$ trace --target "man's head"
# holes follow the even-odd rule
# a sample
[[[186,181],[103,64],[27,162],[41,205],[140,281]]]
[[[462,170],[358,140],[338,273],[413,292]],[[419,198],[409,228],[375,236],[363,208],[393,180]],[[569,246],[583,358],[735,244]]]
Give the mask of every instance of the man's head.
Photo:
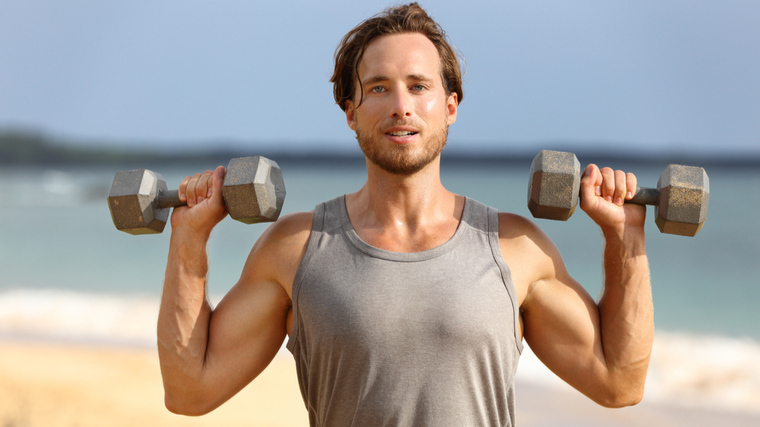
[[[440,59],[440,71],[444,88],[448,94],[456,92],[458,102],[463,101],[463,94],[461,80],[461,70],[457,54],[449,43],[443,29],[416,3],[411,3],[407,5],[390,8],[360,24],[344,36],[335,53],[335,68],[334,73],[330,81],[334,84],[334,96],[337,104],[345,111],[347,107],[346,101],[353,100],[356,106],[361,104],[362,99],[354,100],[357,90],[357,85],[361,85],[359,79],[358,68],[368,45],[377,38],[386,35],[409,33],[419,33],[427,37],[437,49]],[[359,97],[363,91],[359,90]]]
[[[369,163],[395,175],[412,175],[424,169],[438,158],[446,143],[448,128],[456,119],[458,102],[462,99],[461,76],[458,59],[440,27],[415,3],[405,6],[392,8],[362,23],[344,37],[336,53],[336,70],[333,78],[336,100],[345,112],[348,126],[356,132],[358,142]]]

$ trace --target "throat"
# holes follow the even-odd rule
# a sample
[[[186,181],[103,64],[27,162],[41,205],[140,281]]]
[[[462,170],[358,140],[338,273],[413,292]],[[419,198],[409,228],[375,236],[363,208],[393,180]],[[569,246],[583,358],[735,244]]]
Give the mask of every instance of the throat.
[[[362,206],[355,193],[346,197],[347,210],[352,227],[360,239],[371,246],[392,252],[405,253],[423,252],[445,244],[456,234],[463,215],[464,205],[464,197],[451,194],[450,202],[415,215],[409,215],[408,211],[390,208],[386,206],[382,209],[374,209],[368,205]]]

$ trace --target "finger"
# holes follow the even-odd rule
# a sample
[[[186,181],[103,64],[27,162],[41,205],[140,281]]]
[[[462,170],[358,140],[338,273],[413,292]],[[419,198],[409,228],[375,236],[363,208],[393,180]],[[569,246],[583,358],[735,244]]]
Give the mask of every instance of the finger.
[[[589,164],[584,171],[581,181],[581,199],[590,200],[594,197],[601,194],[601,190],[599,186],[601,183],[601,175],[598,168],[595,164]]]
[[[613,198],[613,202],[619,206],[622,206],[624,202],[624,198],[626,197],[627,190],[626,183],[627,185],[626,177],[625,173],[621,170],[614,171],[615,186],[615,190]]]
[[[626,196],[626,200],[630,200],[637,191],[638,189],[637,184],[637,180],[636,176],[632,173],[626,173],[626,185],[627,191]]]
[[[202,173],[195,188],[196,202],[199,203],[208,198],[211,190],[210,186],[210,182],[213,176],[214,172],[209,170]]]
[[[610,167],[605,167],[600,170],[602,176],[601,189],[601,195],[606,201],[611,202],[613,201],[613,197],[615,193],[615,179],[614,172]]]
[[[192,177],[190,176],[186,176],[182,181],[179,186],[178,192],[179,194],[179,199],[184,202],[187,202],[187,199],[186,190],[189,182]]]
[[[190,207],[194,206],[197,202],[196,191],[197,184],[201,177],[201,173],[197,173],[192,175],[188,181],[186,189],[187,205]]]

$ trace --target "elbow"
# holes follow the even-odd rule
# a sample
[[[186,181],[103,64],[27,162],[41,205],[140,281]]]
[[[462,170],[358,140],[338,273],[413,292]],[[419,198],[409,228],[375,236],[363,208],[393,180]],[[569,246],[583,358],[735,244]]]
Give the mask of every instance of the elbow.
[[[610,399],[608,399],[602,402],[598,402],[602,406],[609,408],[622,408],[637,405],[642,399],[644,395],[635,395],[624,395]]]
[[[170,412],[178,415],[191,416],[195,417],[205,415],[214,410],[217,407],[209,404],[208,401],[200,398],[192,398],[186,395],[181,396],[165,393],[164,402],[166,409]]]
[[[644,386],[643,383],[640,385],[631,385],[610,391],[600,398],[595,400],[600,405],[609,408],[620,408],[637,405],[643,399],[644,391]]]

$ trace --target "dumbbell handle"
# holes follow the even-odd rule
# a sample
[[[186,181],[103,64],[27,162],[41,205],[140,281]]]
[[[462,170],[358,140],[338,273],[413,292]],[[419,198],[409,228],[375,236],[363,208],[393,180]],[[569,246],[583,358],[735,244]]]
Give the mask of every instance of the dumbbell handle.
[[[180,200],[178,190],[168,190],[164,191],[159,191],[155,203],[157,209],[174,208],[174,207],[187,206],[187,202]]]
[[[625,200],[626,203],[631,203],[643,205],[658,205],[659,199],[660,191],[657,189],[642,187],[638,187],[633,197],[629,200]]]

